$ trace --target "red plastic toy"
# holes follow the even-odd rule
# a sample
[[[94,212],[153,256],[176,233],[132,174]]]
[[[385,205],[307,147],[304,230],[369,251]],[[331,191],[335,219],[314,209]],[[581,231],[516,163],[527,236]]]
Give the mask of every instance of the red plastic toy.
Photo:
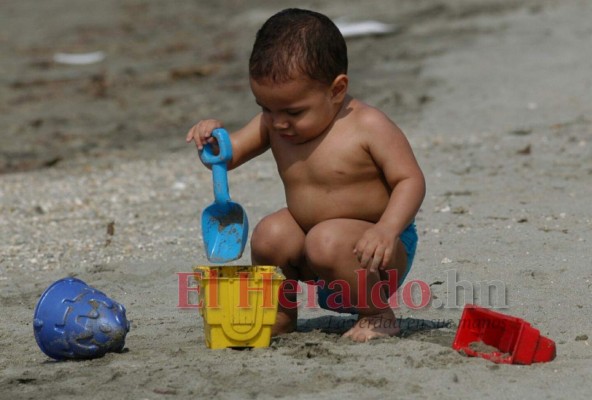
[[[482,357],[496,363],[528,365],[534,363],[552,361],[556,355],[556,347],[554,342],[548,338],[541,336],[539,330],[535,329],[527,322],[519,318],[505,315],[494,311],[470,304],[467,304],[464,309],[452,347],[456,350],[470,356]]]

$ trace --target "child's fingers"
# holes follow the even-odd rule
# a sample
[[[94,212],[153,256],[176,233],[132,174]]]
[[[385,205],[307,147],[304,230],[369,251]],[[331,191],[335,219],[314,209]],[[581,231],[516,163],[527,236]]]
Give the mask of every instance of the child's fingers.
[[[194,141],[198,150],[202,150],[206,143],[215,144],[216,142],[215,138],[212,137],[212,133],[214,129],[222,127],[222,123],[217,120],[202,120],[193,126],[188,132],[186,136],[186,142]]]
[[[356,255],[360,263],[360,266],[367,269],[371,272],[373,272],[387,268],[391,264],[392,249],[378,247],[373,250],[368,250],[368,248],[372,249],[372,247],[367,247],[367,249],[362,251],[354,250],[354,254]]]
[[[356,245],[354,249],[354,253],[358,260],[362,268],[368,268],[372,260],[373,252],[369,251],[367,240],[361,239]]]
[[[193,126],[188,132],[186,136],[186,142],[188,143],[194,140],[194,136],[195,126]]]
[[[375,249],[371,263],[369,268],[371,272],[374,272],[385,268],[389,265],[390,259],[390,253],[391,255],[390,249],[379,246]]]
[[[366,248],[358,254],[358,258],[360,262],[360,266],[363,268],[368,269],[371,265],[373,261],[373,251],[368,250],[368,248]]]
[[[186,138],[186,142],[188,143],[192,141],[194,141],[199,151],[203,148],[203,140],[200,134],[200,132],[199,123],[191,128],[187,134]]]
[[[375,253],[371,261],[369,268],[368,268],[370,272],[376,272],[382,264],[382,260],[383,258],[379,254]]]
[[[385,269],[390,265],[393,252],[391,248],[386,248],[384,252],[384,254],[382,258],[382,262],[380,268],[381,269]]]

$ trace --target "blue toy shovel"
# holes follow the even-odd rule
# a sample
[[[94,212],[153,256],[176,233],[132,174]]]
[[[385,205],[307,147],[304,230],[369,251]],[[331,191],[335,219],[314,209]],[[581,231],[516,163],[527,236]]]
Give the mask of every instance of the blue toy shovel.
[[[218,155],[213,154],[211,145],[207,143],[199,154],[203,163],[211,167],[212,171],[215,202],[202,211],[202,233],[207,257],[210,262],[217,263],[223,263],[240,258],[243,252],[248,236],[248,220],[244,209],[237,203],[231,201],[228,188],[227,169],[227,163],[232,157],[232,145],[227,131],[223,129],[215,129],[212,133],[213,137],[217,140],[219,151]]]

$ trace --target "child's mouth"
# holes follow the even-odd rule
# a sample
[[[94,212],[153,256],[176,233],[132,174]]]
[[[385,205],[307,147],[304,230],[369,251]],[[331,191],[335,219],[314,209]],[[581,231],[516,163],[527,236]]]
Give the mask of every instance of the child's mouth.
[[[297,136],[293,134],[283,133],[279,133],[279,136],[287,140],[294,140],[296,137]]]

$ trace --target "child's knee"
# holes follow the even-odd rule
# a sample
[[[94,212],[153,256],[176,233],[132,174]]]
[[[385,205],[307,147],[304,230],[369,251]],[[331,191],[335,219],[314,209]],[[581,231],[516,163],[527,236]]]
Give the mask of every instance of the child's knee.
[[[320,224],[309,231],[305,239],[305,252],[307,260],[311,266],[316,269],[331,269],[335,264],[339,255],[343,250],[344,246],[340,239],[340,235],[336,235],[332,230]]]
[[[262,257],[269,262],[273,261],[281,264],[292,258],[297,258],[302,251],[302,247],[304,238],[304,234],[300,231],[298,227],[286,222],[282,216],[277,213],[266,217],[261,220],[254,229],[251,236],[251,253],[258,258]]]
[[[263,250],[267,249],[272,250],[279,244],[283,235],[281,225],[269,217],[265,217],[257,224],[252,233],[251,238],[251,246],[252,250]]]

